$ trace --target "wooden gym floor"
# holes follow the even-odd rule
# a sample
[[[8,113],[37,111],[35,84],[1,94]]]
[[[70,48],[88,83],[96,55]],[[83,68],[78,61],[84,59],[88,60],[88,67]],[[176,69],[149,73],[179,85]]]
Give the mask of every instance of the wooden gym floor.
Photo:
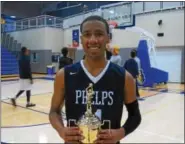
[[[32,93],[31,101],[36,104],[36,107],[30,108],[25,108],[26,101],[25,92],[17,101],[18,106],[15,109],[11,104],[9,98],[14,97],[17,92],[19,88],[18,78],[3,78],[2,84],[1,103],[1,131],[1,138],[2,142],[11,143],[62,143],[63,141],[54,130],[49,123],[48,116],[53,89],[53,76],[40,76],[34,75],[35,78]],[[166,86],[162,85],[155,88],[140,88],[140,93],[144,100],[139,102],[142,116],[142,122],[138,129],[134,132],[125,138],[120,142],[125,143],[184,143],[184,85],[178,84],[169,84]],[[127,117],[127,112],[124,107],[122,122],[123,124]]]

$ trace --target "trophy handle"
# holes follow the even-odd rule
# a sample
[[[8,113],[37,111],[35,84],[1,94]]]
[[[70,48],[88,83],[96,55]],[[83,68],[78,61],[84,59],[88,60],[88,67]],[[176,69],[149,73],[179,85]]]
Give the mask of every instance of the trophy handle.
[[[110,134],[111,125],[111,121],[109,120],[103,120],[103,124],[102,122],[101,126],[105,124],[105,122],[108,122],[109,124],[109,132]]]
[[[75,125],[77,125],[76,120],[74,119],[69,119],[69,127],[71,127],[71,122],[74,122]]]

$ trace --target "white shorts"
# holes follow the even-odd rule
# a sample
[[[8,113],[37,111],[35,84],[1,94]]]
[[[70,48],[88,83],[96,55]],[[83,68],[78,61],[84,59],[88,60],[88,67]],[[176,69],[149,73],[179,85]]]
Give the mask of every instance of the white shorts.
[[[19,80],[20,84],[20,90],[31,90],[32,88],[31,80],[29,79],[21,79]]]

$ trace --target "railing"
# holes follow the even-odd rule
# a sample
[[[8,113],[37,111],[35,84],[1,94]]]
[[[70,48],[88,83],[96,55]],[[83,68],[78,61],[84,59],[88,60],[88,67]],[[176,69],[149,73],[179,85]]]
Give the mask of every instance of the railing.
[[[107,20],[110,18],[116,19],[116,21],[125,22],[123,23],[124,25],[128,18],[122,17],[126,14],[126,16],[130,16],[127,13],[131,12],[130,11],[128,7],[126,11],[124,8],[121,8],[121,5],[124,4],[130,7],[131,2],[126,3],[120,2],[121,3],[117,3],[109,5],[103,6],[100,8],[94,10],[88,11],[74,15],[67,17],[66,16],[63,20],[63,29],[67,29],[71,27],[74,27],[79,25],[86,15],[92,15],[94,14],[99,15],[103,15],[104,12],[107,15],[103,18],[106,18]],[[132,2],[132,8],[131,13],[137,16],[138,15],[154,13],[158,12],[171,11],[180,9],[184,9],[184,2]],[[108,9],[104,9],[104,7],[111,7]],[[123,9],[125,10],[123,13]],[[115,16],[118,15],[119,17]]]
[[[143,2],[137,1],[139,2],[133,2],[133,11],[131,11],[135,14],[141,14],[154,11],[153,12],[161,10],[165,10],[170,9],[183,7],[185,6],[185,2],[176,1],[172,2],[168,1],[170,2],[161,2],[163,1],[159,2],[160,1],[152,2]],[[92,10],[88,10],[84,12],[80,12],[74,15],[67,16],[63,18],[64,20],[72,18],[77,16],[82,15],[85,13],[89,13],[99,11],[100,9],[101,8],[96,8]],[[119,2],[121,3],[110,4],[113,5],[118,5],[124,2]],[[124,3],[126,3],[125,1]],[[105,6],[107,6],[106,4]],[[104,7],[103,5],[102,7]]]
[[[50,27],[61,28],[63,29],[79,25],[84,17],[87,15],[96,14],[100,13],[101,14],[104,10],[100,8],[89,11],[85,11],[85,12],[74,15],[68,17],[62,18],[52,16],[44,15],[39,16],[25,19],[19,20],[13,23],[3,24],[1,30],[3,32],[7,32],[18,31],[28,29],[38,28],[45,27]],[[171,10],[175,9],[184,8],[184,2],[133,2],[132,9],[132,13],[136,15],[140,15],[143,14],[156,12],[161,11]],[[107,14],[111,16],[109,17],[114,17],[116,12],[116,10],[114,14]],[[120,12],[121,11],[113,7],[112,10],[116,9]],[[115,5],[119,5],[119,3],[116,3]],[[120,2],[121,5],[123,3],[121,2]]]
[[[40,15],[42,16],[33,17],[19,20],[12,23],[3,24],[2,27],[2,32],[7,32],[18,31],[28,29],[39,28],[44,27],[48,27],[63,28],[63,19],[61,18],[56,17],[52,16],[44,15]]]

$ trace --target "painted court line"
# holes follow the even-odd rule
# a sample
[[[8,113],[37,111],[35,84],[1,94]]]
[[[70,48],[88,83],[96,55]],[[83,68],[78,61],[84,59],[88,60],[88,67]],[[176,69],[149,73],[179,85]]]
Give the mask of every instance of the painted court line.
[[[145,98],[143,99],[148,98],[161,94],[160,92],[155,93],[157,94],[153,94],[146,96],[141,96],[141,98]]]
[[[144,130],[138,129],[138,131],[152,135],[153,135],[164,138],[177,142],[184,143],[184,141],[179,139],[177,139],[173,137],[168,136],[156,133]]]
[[[175,93],[179,94],[185,91],[181,89],[172,89],[158,88],[139,88],[142,90],[148,91],[152,91],[164,93]]]
[[[44,95],[47,96],[45,95],[50,96],[50,94],[54,93],[52,92],[43,92],[45,93],[34,94],[30,96],[33,96]]]
[[[50,96],[50,94],[54,93],[52,92],[43,92],[45,93],[41,93],[30,95],[33,96],[37,96],[41,95]],[[9,97],[5,98],[1,99],[1,100],[5,101],[8,100],[9,100],[13,97]],[[20,98],[27,97],[25,96],[20,96]]]
[[[10,126],[0,127],[3,128],[24,128],[38,126],[47,125],[51,123],[42,123],[40,124],[29,125],[17,126]]]
[[[39,108],[43,109],[47,109],[50,110],[47,108],[51,108],[49,107],[47,107],[36,104],[35,109],[36,107]],[[18,106],[19,105],[22,106],[19,104],[26,104],[23,102],[19,102]],[[41,110],[41,112],[42,112],[42,111]],[[49,113],[48,112],[48,114],[49,114]]]
[[[184,143],[184,140],[182,140],[172,137],[160,134],[148,131],[140,129],[137,129],[137,131],[143,132],[148,134],[157,136],[171,140],[176,142],[183,143]],[[157,108],[159,109],[153,109],[149,111],[145,112],[141,114],[142,116],[142,117],[150,113],[155,112],[158,110],[159,111],[160,111],[165,108],[171,104],[174,104],[174,102],[182,101],[178,99],[179,100],[174,101],[170,103],[164,104],[160,107]],[[125,123],[125,120],[123,120],[122,123]]]
[[[23,107],[25,106],[17,105],[17,107],[19,107],[29,110],[43,114],[44,114],[48,115],[48,113],[41,111],[29,108]],[[4,101],[0,101],[3,103],[7,103],[6,104],[14,106],[12,104]]]
[[[19,78],[14,78],[16,79],[4,79],[0,81],[3,82],[8,82],[13,81],[11,82],[15,81],[19,81]],[[54,78],[46,77],[36,77],[32,79],[37,79],[50,80],[54,80]]]
[[[148,114],[149,114],[153,112],[160,111],[164,109],[170,105],[170,104],[174,104],[176,102],[182,101],[178,99],[174,101],[169,103],[164,104],[161,106],[154,109],[152,109],[148,111],[141,113],[141,115],[142,117],[147,115]],[[125,120],[121,120],[122,125],[124,122],[125,124]]]
[[[42,111],[29,108],[24,107],[20,105],[17,105],[17,106],[25,109],[30,110],[41,113],[49,115],[47,114],[50,114]],[[146,112],[145,112],[141,115],[143,116],[150,113],[158,110],[159,109],[153,109],[151,110],[150,110]],[[164,108],[170,104],[172,103],[167,103],[169,104],[166,104],[162,106],[161,107],[160,109]],[[159,93],[149,96],[146,97],[146,98],[160,94],[161,94],[163,93]],[[39,106],[35,105],[38,107],[46,109],[45,108],[47,107]],[[7,102],[1,101],[7,104],[12,105],[12,104]],[[22,102],[18,102],[22,104],[24,103]],[[122,122],[124,122],[123,120]],[[179,101],[179,100],[178,99],[178,101]],[[173,102],[174,104],[174,101]]]
[[[30,127],[43,125],[50,124],[48,123],[43,123],[39,124],[31,125],[17,126],[4,126],[6,127],[1,126],[1,128],[19,128]],[[42,114],[48,115],[50,113],[46,113],[42,111],[36,110],[29,108],[24,107],[19,105],[16,106],[24,109],[29,110]],[[7,102],[2,101],[0,102],[5,103],[9,105],[13,106],[13,105]]]

